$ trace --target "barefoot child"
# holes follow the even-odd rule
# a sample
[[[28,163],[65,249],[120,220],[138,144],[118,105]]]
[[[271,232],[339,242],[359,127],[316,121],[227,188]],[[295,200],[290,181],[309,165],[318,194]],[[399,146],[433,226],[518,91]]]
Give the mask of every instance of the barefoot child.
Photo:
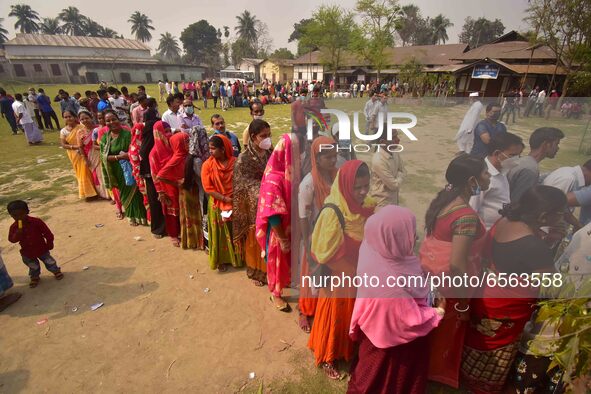
[[[61,280],[63,275],[54,258],[51,256],[49,251],[53,249],[54,236],[45,223],[40,219],[28,215],[29,211],[27,203],[21,200],[17,200],[9,203],[7,207],[8,212],[15,221],[11,226],[9,232],[9,242],[14,243],[19,242],[21,247],[20,251],[23,261],[29,268],[30,283],[29,287],[34,288],[39,284],[41,270],[39,260],[43,262],[47,270],[53,273],[57,280]]]

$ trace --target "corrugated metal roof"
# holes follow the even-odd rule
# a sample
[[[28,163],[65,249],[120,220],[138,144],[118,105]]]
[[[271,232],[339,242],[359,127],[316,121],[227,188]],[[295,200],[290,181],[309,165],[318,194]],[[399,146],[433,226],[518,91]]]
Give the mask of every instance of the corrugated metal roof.
[[[265,62],[269,62],[279,66],[285,66],[290,67],[294,65],[294,60],[290,59],[278,59],[268,58],[270,59],[265,59],[261,64]]]
[[[461,60],[478,60],[486,58],[505,59],[530,59],[531,56],[534,59],[556,59],[554,52],[548,47],[543,45],[533,48],[529,42],[525,41],[511,41],[507,42],[500,42],[492,44],[488,44],[475,48],[452,59]]]
[[[491,62],[495,63],[517,74],[524,74],[526,73],[531,74],[552,75],[556,71],[556,75],[566,75],[567,73],[565,68],[561,66],[556,67],[556,65],[550,64],[540,65],[514,64],[510,64],[498,59],[481,59],[481,61],[476,61],[468,64],[456,65],[461,66],[452,72],[463,71],[476,65]]]
[[[61,35],[31,34],[17,33],[16,37],[3,44],[6,46],[46,46],[69,47],[99,48],[104,49],[126,49],[145,50],[149,51],[151,49],[147,45],[137,40],[79,36]]]
[[[33,55],[29,56],[26,55],[22,56],[11,56],[9,61],[22,60],[54,60],[65,61],[88,62],[93,62],[122,63],[132,63],[153,64],[157,64],[160,62],[156,59],[152,58],[128,58],[124,57],[114,58],[110,58],[107,56],[87,56],[83,57],[77,56],[35,56]]]
[[[255,65],[258,65],[264,61],[266,59],[248,58],[243,58],[242,61]]]

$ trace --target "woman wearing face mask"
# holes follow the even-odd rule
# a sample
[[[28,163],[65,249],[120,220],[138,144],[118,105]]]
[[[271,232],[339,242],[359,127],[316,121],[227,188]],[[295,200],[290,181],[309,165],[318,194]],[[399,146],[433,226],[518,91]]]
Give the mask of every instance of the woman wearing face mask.
[[[464,154],[453,159],[449,165],[445,174],[448,185],[440,191],[427,210],[425,221],[426,237],[421,245],[420,258],[424,270],[432,275],[461,276],[465,274],[477,276],[480,272],[480,258],[485,242],[485,228],[475,211],[468,204],[470,197],[488,189],[490,178],[484,159]],[[447,300],[445,316],[438,327],[430,335],[430,348],[429,379],[457,388],[459,384],[459,376],[465,332],[469,318],[469,289],[460,287],[456,288],[447,287],[440,289],[441,293]]]
[[[303,179],[299,187],[298,200],[298,211],[303,242],[302,265],[301,275],[308,275],[312,270],[317,269],[317,265],[312,259],[310,252],[311,236],[314,224],[327,196],[330,194],[330,190],[337,173],[337,149],[326,149],[326,145],[336,145],[335,139],[325,136],[320,136],[312,141],[311,152],[312,170]],[[300,328],[306,333],[310,333],[311,327],[317,304],[317,298],[312,296],[310,288],[302,286],[300,290],[299,305],[300,316],[299,321]]]
[[[344,275],[352,278],[356,273],[359,250],[363,238],[365,221],[374,211],[375,204],[367,196],[369,191],[370,175],[368,166],[360,160],[347,161],[340,169],[329,195],[324,202],[325,208],[320,212],[312,234],[311,251],[313,259],[323,266],[327,275],[340,277]],[[316,366],[321,366],[328,378],[338,380],[343,378],[336,365],[337,361],[343,359],[347,361],[352,359],[354,346],[349,334],[350,325],[355,299],[355,288],[344,285],[338,289],[321,288],[308,346],[314,353]]]
[[[491,230],[492,239],[491,250],[491,272],[497,275],[504,274],[520,277],[520,285],[494,286],[487,280],[481,294],[471,302],[471,324],[467,331],[463,354],[462,375],[472,391],[478,393],[498,393],[503,392],[507,377],[510,371],[518,349],[518,343],[525,325],[533,313],[540,287],[529,287],[528,283],[534,284],[534,275],[545,273],[551,277],[554,272],[554,254],[551,249],[550,236],[540,228],[547,227],[564,235],[565,231],[564,215],[567,209],[567,199],[562,191],[554,187],[539,185],[530,189],[523,194],[517,203],[508,204],[501,211],[503,218],[498,221]],[[530,275],[531,281],[523,282],[523,275]]]
[[[60,131],[60,140],[62,148],[65,149],[74,169],[78,185],[79,199],[84,198],[88,200],[97,197],[97,192],[94,185],[94,181],[82,146],[80,144],[79,133],[85,131],[85,126],[79,124],[77,114],[67,110],[63,112],[63,117],[66,124],[64,128]]]
[[[477,213],[484,223],[488,231],[501,216],[499,212],[505,204],[510,203],[510,191],[509,182],[506,176],[510,168],[516,165],[524,146],[521,138],[514,134],[510,133],[504,133],[491,138],[488,147],[490,153],[484,160],[491,175],[491,179],[489,188],[478,195],[470,198],[470,205]]]
[[[224,273],[230,264],[235,267],[242,267],[242,261],[239,254],[235,252],[232,240],[232,233],[233,199],[234,195],[232,181],[236,159],[233,155],[232,144],[228,138],[220,134],[211,136],[209,143],[210,156],[202,166],[201,176],[205,192],[209,194],[208,213],[209,258],[210,268]]]
[[[267,283],[267,272],[265,262],[261,255],[261,249],[256,239],[256,217],[259,192],[264,171],[272,152],[271,133],[270,125],[264,120],[256,119],[251,122],[248,129],[250,137],[245,149],[239,156],[234,167],[233,188],[234,197],[232,202],[233,208],[233,218],[232,222],[233,232],[233,240],[236,251],[245,262],[247,267],[246,271],[248,278],[252,280],[255,285],[261,287]]]
[[[136,184],[128,185],[128,180],[119,161],[129,160],[129,147],[131,143],[131,133],[128,129],[124,129],[115,111],[106,109],[103,113],[106,125],[109,131],[103,135],[100,144],[103,177],[105,181],[105,187],[109,189],[117,188],[121,201],[123,212],[132,226],[143,225],[147,224],[147,217],[145,208],[142,201],[143,199]]]

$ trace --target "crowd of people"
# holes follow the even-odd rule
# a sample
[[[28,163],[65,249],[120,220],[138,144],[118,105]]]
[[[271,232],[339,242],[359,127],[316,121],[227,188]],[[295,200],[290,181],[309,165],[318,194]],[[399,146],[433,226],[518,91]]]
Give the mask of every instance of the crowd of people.
[[[554,347],[548,346],[546,355],[531,351],[532,340],[547,334],[536,320],[537,288],[508,288],[486,285],[481,289],[443,288],[433,294],[426,284],[403,288],[342,287],[338,289],[294,282],[294,277],[321,275],[375,276],[379,278],[449,274],[478,276],[484,272],[519,275],[555,273],[555,261],[569,236],[588,238],[591,231],[591,160],[573,167],[561,167],[542,178],[538,163],[556,156],[563,131],[549,127],[537,128],[529,137],[529,154],[521,156],[526,144],[498,121],[502,110],[498,103],[486,105],[486,119],[480,120],[483,103],[474,103],[460,129],[460,153],[450,161],[445,174],[447,185],[432,199],[425,216],[426,233],[417,257],[414,250],[417,242],[416,218],[409,209],[399,206],[399,193],[407,174],[401,154],[382,149],[366,163],[339,149],[331,133],[323,134],[316,129],[311,142],[306,137],[306,114],[325,107],[320,86],[299,86],[297,100],[291,100],[292,131],[280,136],[273,147],[271,126],[264,119],[264,103],[255,93],[249,103],[252,120],[241,137],[227,130],[222,114],[210,116],[210,133],[194,110],[199,88],[184,84],[169,91],[164,83],[168,110],[160,115],[156,100],[139,87],[135,101],[127,101],[128,92],[107,87],[88,93],[81,99],[59,92],[64,125],[59,137],[76,174],[79,198],[112,200],[118,220],[126,218],[132,226],[147,225],[156,238],[168,237],[174,247],[207,251],[210,269],[222,272],[246,266],[246,274],[255,286],[268,286],[270,303],[280,312],[293,311],[285,295],[286,288],[298,288],[299,327],[309,335],[308,345],[316,362],[331,380],[344,378],[341,361],[351,361],[348,392],[425,392],[428,379],[456,388],[463,382],[474,392],[488,393],[501,392],[510,386],[519,393],[563,391],[561,368],[549,370]],[[39,282],[39,257],[59,280],[63,275],[53,260],[47,261],[53,241],[30,235],[41,226],[20,201],[8,207],[15,221],[9,241],[44,243],[38,252],[23,254],[23,260],[31,269],[31,288]],[[387,92],[370,85],[366,132],[376,131],[379,111],[387,111]],[[577,265],[577,271],[589,273],[588,261]],[[265,86],[281,96],[284,87]],[[385,144],[398,144],[396,132],[392,140],[379,140]],[[579,218],[573,214],[576,206],[582,207]],[[0,287],[4,275],[0,261]]]

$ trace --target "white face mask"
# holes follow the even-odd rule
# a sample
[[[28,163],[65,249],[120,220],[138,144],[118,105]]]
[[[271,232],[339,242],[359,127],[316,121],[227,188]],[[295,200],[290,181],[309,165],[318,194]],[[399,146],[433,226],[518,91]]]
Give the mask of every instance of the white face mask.
[[[253,115],[253,119],[256,120],[258,119],[261,120],[263,119],[263,115]]]
[[[518,165],[519,156],[509,157],[507,157],[503,152],[502,154],[507,158],[501,162],[501,167],[503,175],[504,174],[506,174],[513,168]]]
[[[270,137],[263,139],[258,145],[262,150],[266,150],[270,149],[272,145],[272,141]]]

